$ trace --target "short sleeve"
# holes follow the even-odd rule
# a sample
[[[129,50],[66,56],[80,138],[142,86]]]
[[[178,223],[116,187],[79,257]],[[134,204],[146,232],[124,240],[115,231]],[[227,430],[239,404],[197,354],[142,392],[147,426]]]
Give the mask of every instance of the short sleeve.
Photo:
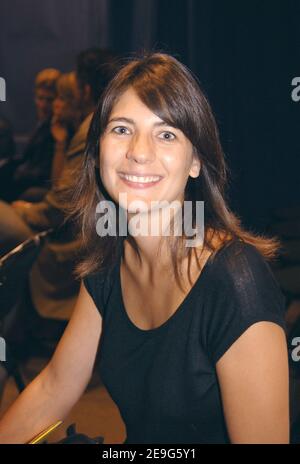
[[[104,275],[105,274],[99,273],[91,274],[83,278],[82,280],[86,289],[93,300],[96,306],[102,317],[104,317],[105,309],[105,292],[107,285],[107,280]]]
[[[220,256],[216,255],[211,271],[208,291],[209,297],[204,309],[202,332],[204,346],[211,360],[215,364],[237,339],[253,324],[260,321],[269,321],[280,325],[286,333],[285,316],[285,299],[269,265],[257,249],[252,245],[241,242],[228,247]]]

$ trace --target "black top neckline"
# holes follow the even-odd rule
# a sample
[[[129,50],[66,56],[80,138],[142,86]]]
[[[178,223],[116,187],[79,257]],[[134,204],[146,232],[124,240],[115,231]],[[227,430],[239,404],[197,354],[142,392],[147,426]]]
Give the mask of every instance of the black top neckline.
[[[157,327],[150,329],[143,329],[137,326],[130,318],[127,312],[124,302],[122,290],[121,279],[121,262],[122,256],[119,256],[117,267],[117,273],[116,282],[118,294],[121,310],[129,327],[137,333],[145,335],[145,336],[159,333],[164,330],[168,328],[168,326],[176,320],[179,316],[188,306],[189,301],[191,300],[196,290],[200,286],[206,275],[211,267],[211,264],[216,261],[216,258],[222,255],[222,254],[232,243],[236,243],[236,240],[232,239],[216,251],[211,254],[207,260],[202,270],[196,280],[194,284],[190,289],[183,300],[179,305],[171,316],[163,323]]]

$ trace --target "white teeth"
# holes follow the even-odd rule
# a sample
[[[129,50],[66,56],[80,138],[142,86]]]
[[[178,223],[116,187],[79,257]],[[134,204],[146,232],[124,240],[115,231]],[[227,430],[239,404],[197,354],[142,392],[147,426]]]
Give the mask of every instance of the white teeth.
[[[140,176],[128,175],[121,173],[120,172],[120,177],[124,178],[129,181],[133,182],[144,183],[156,182],[156,181],[160,180],[160,177],[158,176],[150,176],[144,177]]]

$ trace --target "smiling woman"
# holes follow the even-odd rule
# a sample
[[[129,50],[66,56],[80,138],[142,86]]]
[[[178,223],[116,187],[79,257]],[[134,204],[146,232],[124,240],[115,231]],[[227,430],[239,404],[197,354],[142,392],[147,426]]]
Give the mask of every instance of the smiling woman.
[[[259,236],[243,229],[239,220],[229,208],[225,200],[226,167],[215,121],[208,102],[190,71],[173,57],[162,53],[151,53],[125,63],[106,89],[94,115],[89,132],[86,156],[69,203],[68,212],[78,220],[80,233],[84,240],[83,255],[76,271],[82,280],[80,293],[72,318],[46,373],[42,378],[50,399],[57,401],[60,389],[69,393],[56,407],[63,416],[83,390],[99,349],[98,366],[102,380],[119,409],[126,426],[127,443],[289,443],[289,409],[288,360],[284,316],[284,298],[266,260],[276,257],[280,245],[276,238]],[[187,238],[184,228],[182,235],[147,234],[133,237],[130,232],[102,237],[97,236],[95,212],[100,201],[111,201],[120,212],[125,212],[129,220],[138,216],[131,203],[143,201],[148,207],[138,213],[159,220],[161,211],[152,208],[151,201],[174,203],[192,202],[192,225],[196,225],[196,206],[198,201],[204,201],[205,209],[204,235],[202,245],[186,247]],[[170,226],[175,224],[175,215],[170,218]]]
[[[71,204],[71,213],[76,215],[85,241],[84,254],[77,271],[102,318],[105,335],[101,342],[100,370],[103,381],[119,408],[127,428],[127,443],[285,443],[289,441],[288,365],[284,315],[284,298],[266,260],[277,257],[281,243],[274,237],[266,237],[244,230],[239,219],[229,208],[226,202],[227,169],[219,139],[217,127],[208,101],[188,69],[174,58],[165,54],[151,53],[126,63],[107,87],[92,120],[84,165]],[[201,246],[186,247],[187,235],[166,237],[150,235],[133,236],[128,229],[125,235],[97,237],[95,225],[95,206],[102,200],[113,202],[118,210],[126,212],[128,220],[137,216],[137,211],[131,206],[140,200],[149,207],[138,211],[139,215],[151,215],[151,221],[161,220],[161,210],[151,208],[151,202],[156,201],[169,205],[176,202],[192,201],[192,224],[196,225],[196,203],[204,200],[205,212],[204,236]],[[174,225],[174,216],[169,220]]]
[[[199,176],[200,166],[200,160],[193,152],[193,148],[191,143],[181,130],[163,121],[144,104],[133,89],[129,88],[118,100],[113,109],[106,128],[100,140],[100,176],[110,197],[123,209],[127,209],[130,220],[132,215],[136,213],[136,206],[140,206],[138,211],[147,213],[151,221],[150,226],[153,230],[155,224],[161,222],[163,211],[152,206],[157,203],[161,205],[164,201],[165,208],[177,201],[183,202],[183,191],[189,176],[194,177]],[[144,222],[144,214],[138,219]]]
[[[218,134],[218,130],[209,103],[194,77],[185,66],[169,55],[157,53],[151,53],[139,59],[126,62],[107,88],[98,104],[91,125],[87,144],[86,157],[71,201],[67,201],[67,210],[79,220],[87,252],[78,269],[78,274],[82,277],[97,269],[111,268],[123,246],[123,237],[118,237],[101,241],[97,240],[94,215],[98,201],[105,199],[117,201],[117,192],[125,192],[131,200],[140,198],[146,201],[157,199],[170,201],[174,199],[197,201],[205,201],[205,221],[204,248],[215,251],[229,239],[235,237],[255,246],[267,260],[275,258],[280,247],[279,241],[274,237],[266,237],[243,230],[240,219],[228,208],[225,197],[228,172]],[[172,241],[170,248],[177,283],[181,286],[179,261],[192,255],[195,250],[186,250],[184,236]],[[139,249],[129,235],[127,240],[139,255]]]

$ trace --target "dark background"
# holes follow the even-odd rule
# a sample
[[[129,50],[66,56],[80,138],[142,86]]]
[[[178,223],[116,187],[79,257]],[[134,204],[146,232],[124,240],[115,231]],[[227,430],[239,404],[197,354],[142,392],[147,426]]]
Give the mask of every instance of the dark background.
[[[92,46],[108,47],[123,55],[144,49],[162,50],[174,55],[186,64],[198,76],[215,112],[227,161],[232,173],[229,191],[231,207],[240,214],[245,225],[259,231],[264,231],[274,208],[300,205],[300,191],[299,161],[300,153],[300,104],[291,99],[291,80],[300,74],[300,0],[293,0],[132,0],[0,0],[0,76],[6,78],[7,102],[0,102],[0,112],[12,121],[17,135],[28,134],[34,126],[33,83],[35,74],[43,68],[53,66],[67,72],[74,67],[76,54],[82,49]]]

